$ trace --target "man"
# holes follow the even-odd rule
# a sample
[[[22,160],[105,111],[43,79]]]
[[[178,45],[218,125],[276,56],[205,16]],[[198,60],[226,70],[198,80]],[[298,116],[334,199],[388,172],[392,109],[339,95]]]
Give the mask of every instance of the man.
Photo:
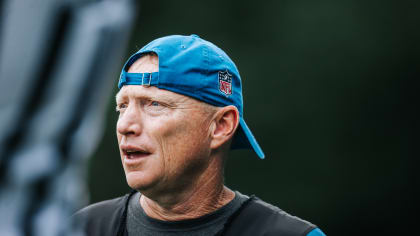
[[[157,39],[148,44],[130,58],[123,67],[119,83],[120,90],[116,97],[117,109],[120,113],[116,129],[122,163],[129,186],[136,191],[123,197],[91,205],[78,212],[76,216],[82,223],[88,235],[283,235],[306,235],[313,236],[324,235],[315,225],[292,216],[277,208],[254,197],[249,197],[231,190],[224,185],[223,170],[230,148],[252,148],[260,158],[264,158],[263,152],[243,119],[241,80],[236,66],[224,52],[213,44],[194,35],[190,36],[170,36]]]

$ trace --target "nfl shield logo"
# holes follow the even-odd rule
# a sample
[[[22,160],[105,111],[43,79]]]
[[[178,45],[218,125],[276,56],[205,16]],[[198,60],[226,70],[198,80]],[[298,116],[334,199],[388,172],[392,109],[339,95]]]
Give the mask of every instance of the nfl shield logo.
[[[226,95],[231,95],[232,93],[232,75],[228,73],[227,69],[226,71],[223,72],[221,71],[218,72],[219,82],[219,90]]]

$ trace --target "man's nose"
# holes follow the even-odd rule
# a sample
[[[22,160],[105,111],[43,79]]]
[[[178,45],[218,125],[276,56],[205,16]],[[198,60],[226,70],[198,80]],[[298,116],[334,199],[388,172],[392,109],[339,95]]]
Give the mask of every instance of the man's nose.
[[[141,134],[142,129],[141,116],[140,111],[133,106],[128,106],[124,112],[120,114],[117,124],[117,132],[122,135],[126,135],[124,136],[130,135],[137,136]]]

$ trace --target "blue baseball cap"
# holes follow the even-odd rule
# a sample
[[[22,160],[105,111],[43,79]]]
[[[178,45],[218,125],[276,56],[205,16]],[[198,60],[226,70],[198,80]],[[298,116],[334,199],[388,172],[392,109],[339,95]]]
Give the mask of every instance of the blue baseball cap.
[[[265,156],[243,117],[243,102],[241,80],[238,69],[234,63],[224,51],[210,42],[202,39],[198,36],[193,34],[189,36],[176,35],[168,36],[156,39],[145,46],[130,57],[123,67],[118,84],[119,90],[125,85],[140,85],[153,86],[191,97],[212,105],[220,107],[233,105],[238,109],[240,117],[238,130],[236,132],[232,142],[231,149],[252,148],[262,160]],[[143,55],[149,53],[156,53],[159,59],[159,71],[151,73],[128,73],[127,70],[133,63]]]

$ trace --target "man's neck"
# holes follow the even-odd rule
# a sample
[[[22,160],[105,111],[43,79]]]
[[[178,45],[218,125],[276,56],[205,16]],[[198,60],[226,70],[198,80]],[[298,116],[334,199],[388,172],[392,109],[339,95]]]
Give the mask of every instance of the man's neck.
[[[145,212],[149,217],[166,221],[175,221],[198,218],[199,217],[210,213],[216,210],[230,202],[234,198],[235,194],[234,192],[223,185],[223,176],[201,176],[197,181],[197,183],[190,189],[174,195],[171,201],[157,201],[149,198],[142,194],[140,199],[140,203]]]

